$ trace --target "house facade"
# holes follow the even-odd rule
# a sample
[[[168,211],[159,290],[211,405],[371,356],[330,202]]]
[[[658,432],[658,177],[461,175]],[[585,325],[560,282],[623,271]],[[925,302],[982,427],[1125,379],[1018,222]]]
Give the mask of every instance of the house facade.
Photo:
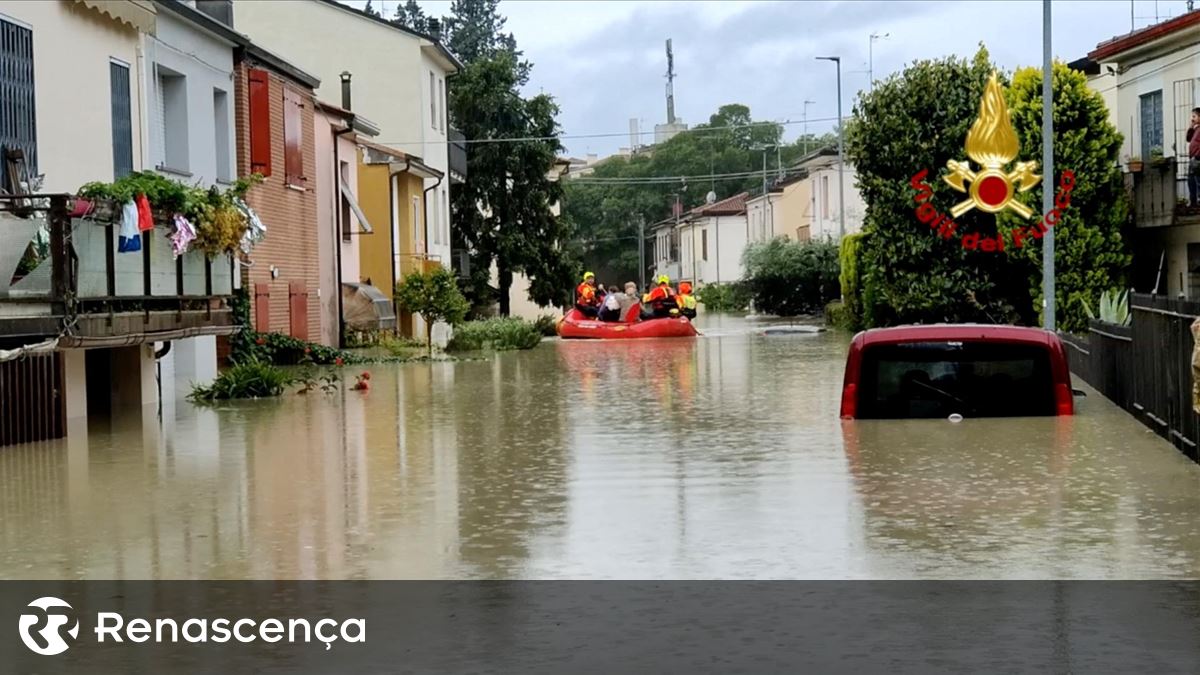
[[[1072,64],[1088,73],[1090,85],[1104,96],[1109,106],[1110,121],[1125,136],[1121,159],[1131,193],[1134,224],[1131,246],[1134,256],[1132,283],[1134,290],[1200,299],[1200,210],[1187,207],[1187,132],[1192,108],[1200,106],[1200,55],[1194,48],[1200,37],[1200,11],[1191,11],[1169,20],[1100,43],[1083,61]]]
[[[451,145],[446,101],[447,78],[462,67],[432,32],[428,34],[407,29],[333,0],[295,0],[288,2],[234,2],[234,24],[258,43],[321,79],[318,96],[326,100],[340,100],[342,79],[351,77],[354,93],[351,110],[373,120],[381,131],[374,143],[387,149],[364,156],[360,162],[359,198],[373,225],[373,234],[363,234],[359,242],[361,275],[390,296],[392,283],[407,271],[431,262],[448,266],[450,258],[450,189],[457,173],[450,166]],[[448,339],[448,326],[438,326],[433,335],[436,342]],[[424,334],[418,317],[409,323],[417,336]],[[377,260],[390,260],[390,272],[384,275]],[[429,170],[394,170],[418,164]],[[406,178],[377,179],[381,172]],[[414,227],[408,220],[415,217],[422,221]]]
[[[734,282],[742,278],[743,271],[741,257],[749,239],[746,203],[749,193],[744,192],[728,198],[695,208],[685,215],[678,226],[680,269],[679,278],[697,285]]]
[[[256,331],[285,333],[297,338],[337,346],[336,339],[329,341],[328,324],[337,324],[337,316],[322,312],[317,191],[333,191],[332,185],[317,182],[314,90],[320,81],[263,49],[250,45],[238,50],[235,68],[235,123],[238,175],[262,174],[263,182],[249,190],[247,202],[269,226],[270,236],[255,249],[252,266],[243,267],[242,279],[247,288],[253,326]]]
[[[807,186],[794,188],[794,195],[808,194],[810,201],[808,224],[808,240],[839,242],[841,234],[841,190],[839,186],[839,173],[844,184],[845,208],[845,234],[860,233],[866,208],[857,188],[857,177],[852,165],[847,164],[843,172],[839,172],[839,160],[835,149],[827,148],[812,153],[799,161],[796,166],[804,175],[801,182],[806,182]],[[791,214],[798,209],[804,211],[801,203],[793,202],[786,213]]]

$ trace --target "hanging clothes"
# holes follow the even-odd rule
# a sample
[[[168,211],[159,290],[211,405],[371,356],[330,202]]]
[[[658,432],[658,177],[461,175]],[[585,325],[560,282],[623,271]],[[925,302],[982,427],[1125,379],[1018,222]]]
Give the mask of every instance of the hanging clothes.
[[[247,222],[247,228],[241,242],[241,248],[243,252],[248,255],[256,244],[264,240],[266,236],[266,227],[257,215],[241,198],[233,197],[233,203],[246,218]]]
[[[124,253],[141,251],[141,237],[139,227],[139,211],[135,202],[130,199],[122,208],[119,232],[118,251]]]
[[[152,230],[154,227],[153,217],[148,200],[144,194],[139,194],[136,199],[138,212],[138,225],[139,231],[144,232]]]
[[[175,214],[174,219],[175,230],[169,237],[172,247],[172,249],[175,259],[187,252],[191,242],[196,238],[196,232],[194,227],[186,218],[179,214]]]

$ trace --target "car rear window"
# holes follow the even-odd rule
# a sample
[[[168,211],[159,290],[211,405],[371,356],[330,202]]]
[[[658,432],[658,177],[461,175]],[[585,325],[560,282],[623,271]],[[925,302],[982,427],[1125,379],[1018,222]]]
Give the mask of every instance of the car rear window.
[[[926,418],[945,417],[955,413],[968,417],[1037,416],[1055,415],[1053,384],[1049,356],[1046,349],[1034,345],[964,342],[922,342],[869,347],[864,350],[859,391],[859,418]]]

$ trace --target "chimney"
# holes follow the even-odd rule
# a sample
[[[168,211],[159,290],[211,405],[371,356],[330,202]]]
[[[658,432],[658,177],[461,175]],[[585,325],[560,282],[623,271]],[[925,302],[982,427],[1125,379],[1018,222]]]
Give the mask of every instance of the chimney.
[[[342,94],[341,107],[346,110],[351,110],[351,73],[347,71],[344,71],[340,74],[342,90]]]
[[[430,37],[431,37],[435,40],[441,40],[441,28],[439,19],[430,16],[427,20],[427,31]]]

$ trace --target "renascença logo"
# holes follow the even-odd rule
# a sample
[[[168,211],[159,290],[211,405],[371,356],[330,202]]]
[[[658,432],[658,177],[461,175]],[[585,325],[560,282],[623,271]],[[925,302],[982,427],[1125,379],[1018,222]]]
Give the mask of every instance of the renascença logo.
[[[71,646],[63,634],[69,635],[72,642],[78,638],[79,622],[71,613],[74,609],[63,600],[48,595],[30,602],[28,607],[36,611],[32,613],[23,613],[19,619],[19,630],[21,639],[30,650],[41,655],[56,655],[64,652]]]

